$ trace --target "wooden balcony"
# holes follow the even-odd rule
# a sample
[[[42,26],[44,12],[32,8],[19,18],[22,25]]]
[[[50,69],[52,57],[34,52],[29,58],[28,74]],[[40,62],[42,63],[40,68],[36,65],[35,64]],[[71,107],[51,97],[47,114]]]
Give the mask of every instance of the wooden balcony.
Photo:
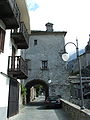
[[[6,26],[6,29],[11,29],[18,28],[19,27],[20,19],[20,12],[17,5],[15,0],[0,0],[0,19],[2,19],[2,20]]]
[[[28,72],[26,60],[25,62],[21,56],[9,56],[8,61],[8,74],[12,77],[14,77],[18,79],[26,79],[28,76]]]
[[[17,46],[18,49],[27,49],[29,46],[29,35],[24,23],[25,22],[21,22],[20,25],[20,29],[19,30],[15,30],[15,29],[11,31],[11,37],[14,41],[14,42]]]

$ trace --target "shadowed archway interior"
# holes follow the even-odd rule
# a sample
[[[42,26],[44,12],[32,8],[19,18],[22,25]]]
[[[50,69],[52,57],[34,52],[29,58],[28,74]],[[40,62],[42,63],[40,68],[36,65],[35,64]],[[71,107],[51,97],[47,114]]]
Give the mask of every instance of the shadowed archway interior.
[[[30,101],[30,89],[31,87],[39,84],[43,86],[45,93],[45,100],[49,95],[49,87],[47,83],[43,80],[38,79],[34,79],[34,80],[29,81],[25,86],[27,90],[26,99],[27,105]]]

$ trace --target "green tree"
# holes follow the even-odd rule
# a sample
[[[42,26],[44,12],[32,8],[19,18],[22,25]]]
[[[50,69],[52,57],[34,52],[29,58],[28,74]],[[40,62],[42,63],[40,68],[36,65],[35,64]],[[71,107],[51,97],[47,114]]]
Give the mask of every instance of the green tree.
[[[24,105],[25,103],[26,91],[27,90],[25,86],[21,84],[21,92],[23,103]]]
[[[42,85],[38,84],[34,86],[36,90],[36,96],[38,97],[40,94],[40,90],[44,87]]]

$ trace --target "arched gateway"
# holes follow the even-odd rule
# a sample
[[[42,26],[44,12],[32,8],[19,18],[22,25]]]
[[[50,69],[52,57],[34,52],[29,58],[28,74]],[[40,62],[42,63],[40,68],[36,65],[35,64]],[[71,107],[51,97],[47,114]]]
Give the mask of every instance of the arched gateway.
[[[26,101],[28,104],[30,101],[30,89],[31,87],[39,84],[43,86],[45,94],[45,100],[49,94],[49,87],[47,83],[43,80],[37,79],[33,79],[35,80],[31,80],[28,82],[27,83],[25,86],[27,88]]]

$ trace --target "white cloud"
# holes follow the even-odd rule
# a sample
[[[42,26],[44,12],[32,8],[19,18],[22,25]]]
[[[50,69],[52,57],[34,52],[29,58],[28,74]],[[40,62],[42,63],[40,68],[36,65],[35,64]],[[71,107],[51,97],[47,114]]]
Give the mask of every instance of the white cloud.
[[[89,18],[90,7],[89,5],[90,1],[88,0],[32,0],[32,3],[36,3],[40,6],[39,7],[36,11],[31,11],[30,13],[31,25],[31,29],[38,30],[45,30],[45,24],[48,22],[52,22],[54,25],[54,30],[63,31],[67,31],[66,40],[66,42],[71,41],[75,42],[77,35],[77,37],[79,41],[79,47],[85,47],[86,44],[89,39],[88,34],[89,36],[90,26],[90,16]],[[28,1],[30,0],[26,0]]]

